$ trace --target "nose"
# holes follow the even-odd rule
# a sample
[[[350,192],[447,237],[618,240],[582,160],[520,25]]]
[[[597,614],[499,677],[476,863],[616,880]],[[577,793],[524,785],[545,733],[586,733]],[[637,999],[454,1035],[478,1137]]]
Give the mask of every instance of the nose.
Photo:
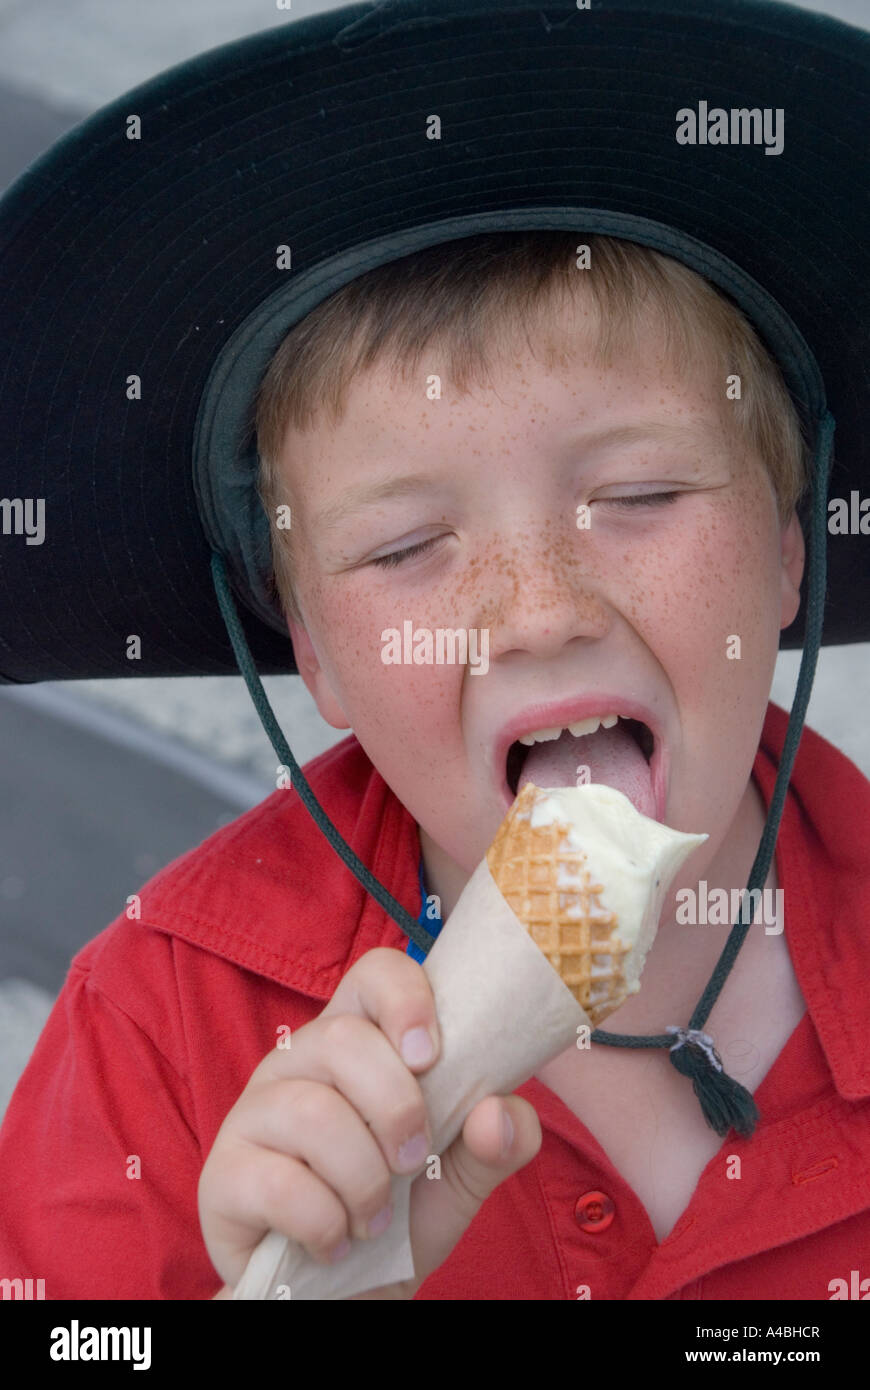
[[[544,534],[515,536],[490,566],[487,607],[481,625],[489,628],[490,660],[522,652],[543,660],[557,655],[567,643],[579,639],[601,639],[610,627],[610,613],[599,582],[583,559],[583,538],[552,543]]]

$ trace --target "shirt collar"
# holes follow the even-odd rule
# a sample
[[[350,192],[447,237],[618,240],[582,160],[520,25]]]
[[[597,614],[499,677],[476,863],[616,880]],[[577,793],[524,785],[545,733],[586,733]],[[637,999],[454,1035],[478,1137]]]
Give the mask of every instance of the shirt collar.
[[[161,871],[141,891],[141,921],[326,1004],[343,976],[361,955],[378,946],[408,950],[409,938],[360,884],[333,850],[296,794],[282,789]],[[784,900],[786,940],[799,985],[840,1095],[853,1101],[870,1096],[870,1031],[862,1026],[870,967],[870,868],[866,847],[870,822],[870,784],[846,757],[812,730],[804,728],[777,843],[777,864]],[[418,828],[352,735],[306,765],[305,773],[314,794],[351,848],[398,901],[434,934],[435,922],[427,919]],[[772,703],[767,712],[753,774],[767,806],[772,794],[789,716]]]
[[[297,794],[288,788],[277,792],[159,872],[141,891],[140,921],[324,1003],[332,996],[341,978],[360,956],[378,946],[405,948],[407,937],[357,880],[325,838]],[[353,735],[305,765],[305,775],[313,793],[351,849],[414,918],[420,910],[418,867],[420,848],[416,823],[376,770]]]

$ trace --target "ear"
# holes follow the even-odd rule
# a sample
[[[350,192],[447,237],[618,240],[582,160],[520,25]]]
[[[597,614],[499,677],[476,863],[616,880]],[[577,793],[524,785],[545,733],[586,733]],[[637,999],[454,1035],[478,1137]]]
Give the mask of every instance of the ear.
[[[305,626],[289,618],[287,624],[293,646],[297,668],[321,715],[329,725],[338,729],[347,729],[351,726],[332,687],[328,676],[321,665],[317,652]]]
[[[802,530],[796,512],[792,511],[790,520],[781,528],[781,628],[787,628],[794,620],[800,607],[800,586],[803,574],[805,561],[805,546]]]

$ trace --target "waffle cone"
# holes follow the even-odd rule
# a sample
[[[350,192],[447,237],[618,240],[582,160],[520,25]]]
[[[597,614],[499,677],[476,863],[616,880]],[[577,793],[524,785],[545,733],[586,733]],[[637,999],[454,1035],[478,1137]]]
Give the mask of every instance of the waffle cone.
[[[616,1010],[630,992],[623,967],[631,948],[620,939],[618,915],[602,906],[599,898],[605,888],[591,877],[585,853],[569,845],[569,825],[556,823],[538,826],[530,825],[531,808],[541,791],[531,783],[526,783],[486,854],[489,870],[504,899],[594,1024]]]

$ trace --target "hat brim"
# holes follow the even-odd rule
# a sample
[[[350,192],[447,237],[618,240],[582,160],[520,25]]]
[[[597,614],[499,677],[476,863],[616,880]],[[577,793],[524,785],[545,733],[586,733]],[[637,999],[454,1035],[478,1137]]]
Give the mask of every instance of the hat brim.
[[[216,363],[290,276],[311,274],[355,247],[383,248],[382,260],[444,237],[443,228],[527,225],[559,225],[585,210],[667,228],[737,267],[779,307],[817,363],[837,432],[830,494],[856,506],[867,477],[868,437],[864,416],[870,366],[870,231],[863,175],[870,100],[870,35],[838,21],[762,0],[719,0],[714,10],[692,0],[616,0],[585,12],[566,0],[542,9],[523,0],[400,0],[395,5],[345,7],[220,47],[157,76],[80,124],[21,176],[0,202],[0,412],[4,436],[3,493],[7,499],[44,499],[44,539],[0,535],[0,681],[235,673],[235,663],[212,585],[208,555],[216,533],[192,469],[200,411]],[[870,537],[854,530],[829,535],[825,642],[870,641]],[[762,145],[680,145],[675,139],[676,111],[702,101],[713,107],[781,109],[785,114],[783,153],[768,157]],[[260,615],[238,564],[232,563],[248,641],[261,673],[294,671],[291,641]],[[784,648],[801,645],[803,616],[782,636]],[[293,271],[277,268],[276,247],[291,245]],[[437,113],[443,138],[426,140],[426,120]],[[249,401],[233,403],[240,439]],[[127,139],[129,117],[141,120],[141,139]],[[338,286],[322,276],[321,298]],[[763,313],[755,324],[770,343]]]

